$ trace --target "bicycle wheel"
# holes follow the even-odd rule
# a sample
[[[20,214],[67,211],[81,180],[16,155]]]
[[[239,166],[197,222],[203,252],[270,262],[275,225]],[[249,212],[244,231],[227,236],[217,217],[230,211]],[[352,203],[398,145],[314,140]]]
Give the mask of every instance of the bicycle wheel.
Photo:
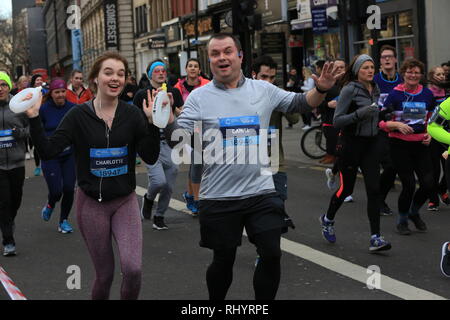
[[[303,135],[301,139],[301,149],[305,155],[312,159],[320,159],[324,157],[326,153],[326,140],[322,130],[322,126],[314,126],[306,131]]]

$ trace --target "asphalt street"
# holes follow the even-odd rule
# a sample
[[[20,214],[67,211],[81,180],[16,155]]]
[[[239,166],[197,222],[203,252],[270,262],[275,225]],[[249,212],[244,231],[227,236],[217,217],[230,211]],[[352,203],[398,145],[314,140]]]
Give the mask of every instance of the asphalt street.
[[[450,299],[449,280],[441,274],[439,267],[441,244],[450,239],[450,208],[441,206],[437,213],[431,213],[422,208],[423,218],[429,229],[427,233],[414,232],[409,236],[400,236],[395,231],[396,216],[382,217],[382,234],[392,243],[393,249],[383,254],[369,254],[369,226],[366,211],[365,192],[362,179],[358,179],[354,194],[355,202],[343,205],[336,218],[337,243],[333,245],[327,243],[322,237],[318,218],[327,208],[331,195],[325,184],[324,167],[302,155],[299,146],[300,124],[283,132],[288,169],[288,193],[287,210],[297,227],[283,236],[282,276],[277,298],[281,300],[388,300],[411,299]],[[33,300],[90,300],[90,288],[95,274],[85,245],[77,226],[73,209],[69,219],[76,230],[73,234],[64,235],[57,232],[58,206],[51,220],[44,223],[39,214],[46,201],[47,189],[43,177],[34,177],[32,173],[34,166],[32,160],[28,160],[23,202],[16,221],[16,238],[18,255],[14,257],[0,257],[0,264],[27,298]],[[179,210],[186,183],[187,168],[181,167],[178,176],[172,204],[166,215],[167,231],[157,231],[152,229],[150,221],[144,221],[143,278],[140,299],[151,300],[204,300],[208,298],[205,277],[205,273],[213,254],[207,249],[199,247],[199,220]],[[256,254],[255,250],[244,235],[243,244],[239,249],[234,269],[234,280],[226,299],[238,300],[253,299],[252,279]],[[368,266],[378,266],[381,276],[378,289],[368,289],[367,281],[371,275],[367,270]],[[81,277],[80,288],[68,289],[72,274],[67,271],[71,265],[79,268]],[[118,299],[120,288],[120,264],[116,258],[116,273],[111,293],[111,299]],[[137,172],[138,194],[142,194],[147,182],[144,165],[140,165]],[[388,197],[388,204],[395,210],[400,187],[398,184]],[[0,285],[0,299],[9,299],[4,290]]]

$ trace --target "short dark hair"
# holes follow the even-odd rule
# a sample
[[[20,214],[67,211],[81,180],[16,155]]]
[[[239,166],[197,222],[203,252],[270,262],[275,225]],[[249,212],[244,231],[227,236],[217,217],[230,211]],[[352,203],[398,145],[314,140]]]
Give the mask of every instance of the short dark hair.
[[[397,53],[396,48],[390,45],[383,45],[380,50],[380,57],[384,51],[388,50],[393,52],[394,53],[394,57],[397,58]]]
[[[215,33],[217,34],[213,34],[210,39],[209,38],[206,48],[207,46],[207,50],[208,50],[210,42],[215,39],[220,40],[226,39],[227,38],[231,38],[233,41],[238,51],[238,52],[242,51],[242,46],[240,41],[235,35],[228,33]]]
[[[425,74],[426,71],[424,63],[414,58],[410,58],[403,62],[403,63],[400,69],[400,72],[403,76],[409,68],[410,69],[417,67],[420,69],[421,74]]]
[[[73,69],[71,73],[71,76],[69,77],[73,78],[76,73],[80,73],[83,74],[83,72],[81,70],[77,69]]]
[[[277,64],[272,57],[265,55],[261,55],[263,56],[260,56],[253,61],[252,67],[252,71],[256,73],[257,74],[260,72],[261,68],[263,65],[268,67],[271,69],[277,69]]]
[[[317,69],[317,67],[321,69],[323,69],[323,67],[326,61],[324,60],[319,60],[315,62],[315,66]]]
[[[196,58],[189,58],[186,63],[185,68],[187,68],[188,64],[193,61],[198,63],[200,70],[201,68],[200,61]]]
[[[448,61],[443,63],[442,62],[441,67],[447,66],[448,67],[450,67],[450,61]]]

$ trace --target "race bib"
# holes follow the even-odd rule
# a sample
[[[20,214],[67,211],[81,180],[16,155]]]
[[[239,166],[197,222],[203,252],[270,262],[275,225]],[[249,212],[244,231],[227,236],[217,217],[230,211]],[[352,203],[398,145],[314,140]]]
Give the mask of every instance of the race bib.
[[[258,116],[247,116],[243,117],[220,118],[219,120],[220,130],[222,134],[224,147],[259,145],[259,136],[260,124]]]
[[[114,148],[90,149],[90,169],[92,174],[98,177],[113,177],[123,175],[128,173],[128,151],[126,146],[121,148]]]
[[[426,103],[422,102],[403,102],[403,111],[402,118],[411,122],[416,123],[421,122],[426,120],[427,111],[426,107]]]
[[[12,130],[0,130],[0,149],[6,149],[14,147],[17,145],[16,141],[12,135]]]

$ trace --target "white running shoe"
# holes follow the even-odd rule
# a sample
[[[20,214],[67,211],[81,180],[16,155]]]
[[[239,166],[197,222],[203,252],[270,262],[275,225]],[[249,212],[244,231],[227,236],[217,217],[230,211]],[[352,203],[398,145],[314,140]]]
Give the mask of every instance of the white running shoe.
[[[337,175],[334,175],[332,171],[332,169],[328,168],[325,171],[325,172],[327,179],[327,187],[328,187],[330,191],[334,192],[338,189],[339,185],[337,179]]]
[[[344,199],[344,203],[347,203],[354,202],[354,200],[351,194],[350,196],[349,196]]]

